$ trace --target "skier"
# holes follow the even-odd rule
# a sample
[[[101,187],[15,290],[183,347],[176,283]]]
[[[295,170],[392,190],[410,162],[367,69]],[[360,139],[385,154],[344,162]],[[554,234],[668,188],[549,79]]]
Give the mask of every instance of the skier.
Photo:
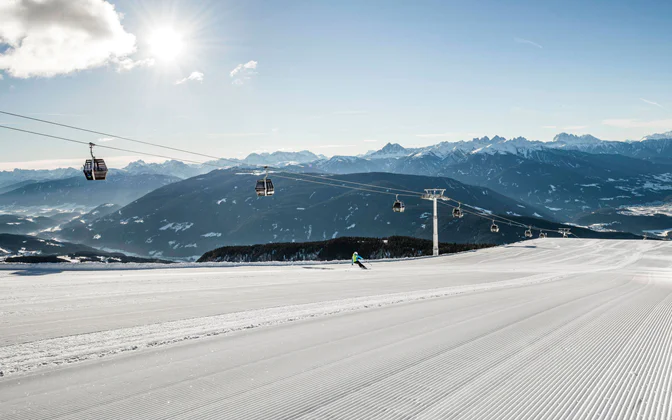
[[[352,261],[351,265],[357,264],[360,268],[365,269],[367,269],[367,267],[363,265],[362,260],[363,262],[363,258],[355,251],[352,256]]]

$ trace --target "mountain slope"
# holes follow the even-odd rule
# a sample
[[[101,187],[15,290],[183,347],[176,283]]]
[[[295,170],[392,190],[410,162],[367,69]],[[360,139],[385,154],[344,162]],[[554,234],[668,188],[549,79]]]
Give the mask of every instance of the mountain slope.
[[[65,179],[33,183],[0,195],[0,207],[7,211],[28,207],[38,206],[42,209],[63,206],[75,208],[91,209],[102,204],[112,202],[124,205],[138,198],[155,189],[179,180],[180,179],[169,175],[145,175],[135,176],[111,171],[106,181],[87,181],[83,175]]]
[[[595,155],[574,151],[552,150],[541,150],[524,157],[508,154],[482,155],[473,155],[466,161],[449,167],[439,171],[440,175],[451,176],[461,181],[490,188],[503,194],[531,205],[542,206],[562,220],[572,220],[576,216],[592,209],[663,200],[672,193],[672,187],[669,183],[672,178],[672,166],[654,163],[618,155]]]
[[[28,234],[51,228],[58,225],[58,221],[48,217],[41,216],[33,217],[29,217],[7,214],[0,214],[0,233],[17,234]]]
[[[127,262],[150,263],[167,263],[167,261],[155,259],[147,259],[130,256],[119,253],[105,252],[83,245],[30,236],[6,234],[0,234],[0,262],[17,263],[70,262]]]
[[[28,181],[42,181],[62,179],[76,176],[82,173],[80,170],[72,168],[57,168],[59,169],[37,170],[15,169],[11,171],[0,171],[0,188],[4,188],[13,184]]]
[[[139,254],[175,258],[197,257],[207,251],[223,245],[243,245],[263,243],[321,240],[343,236],[385,237],[394,235],[431,238],[431,203],[417,198],[406,198],[406,213],[392,213],[394,196],[284,179],[275,177],[276,193],[273,197],[257,198],[253,190],[256,177],[222,170],[168,185],[152,192],[114,213],[68,232],[60,232],[65,239],[100,247],[114,248]],[[431,187],[446,188],[446,195],[461,201],[472,203],[497,213],[532,216],[545,213],[541,210],[520,203],[485,188],[469,186],[451,179],[382,173],[340,175],[343,180],[416,191]],[[441,206],[440,228],[445,242],[505,243],[521,239],[523,231],[503,229],[498,235],[489,232],[489,220],[471,217],[458,220],[451,218],[449,207]]]

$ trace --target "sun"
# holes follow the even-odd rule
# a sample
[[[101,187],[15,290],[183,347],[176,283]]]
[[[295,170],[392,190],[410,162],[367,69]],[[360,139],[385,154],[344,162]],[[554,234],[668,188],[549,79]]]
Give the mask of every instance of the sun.
[[[154,57],[160,60],[169,61],[174,61],[181,53],[184,45],[182,35],[176,31],[171,27],[165,27],[154,30],[149,39],[149,46]]]

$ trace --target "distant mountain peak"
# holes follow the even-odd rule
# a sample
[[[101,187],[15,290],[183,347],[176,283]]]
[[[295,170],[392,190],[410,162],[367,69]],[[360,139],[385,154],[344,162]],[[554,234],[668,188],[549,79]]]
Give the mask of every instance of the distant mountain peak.
[[[404,147],[397,143],[393,143],[389,142],[380,150],[383,151],[389,151],[406,150]]]
[[[643,137],[642,140],[657,140],[672,139],[672,131],[668,131],[668,132],[652,134]]]
[[[398,143],[394,143],[388,142],[384,147],[379,150],[372,153],[365,155],[369,158],[375,159],[392,158],[407,156],[413,153],[414,150],[405,148]]]
[[[553,142],[562,143],[570,145],[589,144],[593,144],[600,143],[602,140],[588,134],[578,136],[578,135],[562,132],[554,137]]]

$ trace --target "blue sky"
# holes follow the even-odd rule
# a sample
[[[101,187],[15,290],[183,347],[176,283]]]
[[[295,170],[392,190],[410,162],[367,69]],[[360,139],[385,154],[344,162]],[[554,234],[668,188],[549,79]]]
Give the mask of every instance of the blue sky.
[[[297,1],[164,1],[44,0],[56,3],[59,13],[50,14],[48,9],[33,11],[34,21],[21,21],[26,15],[13,10],[0,14],[0,75],[0,109],[226,157],[243,157],[252,151],[307,150],[325,154],[358,154],[391,142],[415,146],[497,135],[550,141],[557,132],[588,133],[609,140],[638,139],[647,134],[672,130],[672,33],[669,29],[672,2],[654,1]],[[0,168],[76,165],[87,153],[86,147],[10,132],[0,131]],[[94,142],[98,137],[0,116],[0,123]],[[41,34],[46,22],[58,30],[60,44],[52,48],[50,35]],[[105,152],[117,165],[136,158],[124,152]],[[105,144],[147,151],[153,150],[113,139]],[[29,41],[43,48],[39,60],[30,56]],[[106,18],[88,19],[85,11],[98,8]],[[72,18],[63,19],[63,3],[68,5]],[[81,41],[81,33],[89,34],[96,42]],[[172,60],[166,57],[179,50]]]

